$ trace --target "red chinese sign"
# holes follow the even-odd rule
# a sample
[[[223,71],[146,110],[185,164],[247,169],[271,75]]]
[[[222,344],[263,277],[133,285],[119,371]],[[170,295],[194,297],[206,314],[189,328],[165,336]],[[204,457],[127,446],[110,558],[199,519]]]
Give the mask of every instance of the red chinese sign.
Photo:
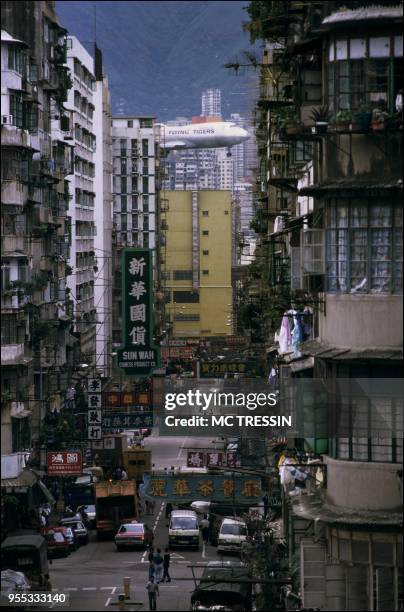
[[[82,454],[78,451],[56,451],[47,453],[47,472],[49,476],[80,475],[82,474]]]
[[[204,452],[190,451],[187,454],[187,467],[192,468],[199,468],[204,467]]]
[[[206,466],[209,467],[217,467],[222,466],[223,462],[223,454],[220,452],[207,452],[206,455]]]

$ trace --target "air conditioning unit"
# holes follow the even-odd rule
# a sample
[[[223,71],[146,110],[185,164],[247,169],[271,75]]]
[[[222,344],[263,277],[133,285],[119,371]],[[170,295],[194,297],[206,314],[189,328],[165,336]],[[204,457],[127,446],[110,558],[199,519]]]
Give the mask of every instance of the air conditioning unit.
[[[11,115],[2,115],[2,125],[13,125],[13,116]]]

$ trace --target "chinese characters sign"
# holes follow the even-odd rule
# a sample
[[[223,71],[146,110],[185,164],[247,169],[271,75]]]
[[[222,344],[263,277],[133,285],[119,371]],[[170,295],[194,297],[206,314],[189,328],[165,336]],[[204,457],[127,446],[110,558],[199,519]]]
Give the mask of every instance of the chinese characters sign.
[[[123,250],[122,256],[123,326],[123,346],[117,350],[117,358],[118,366],[128,375],[149,375],[153,369],[159,367],[159,353],[153,342],[153,302],[152,253],[150,249],[139,249],[127,248]]]
[[[103,429],[126,429],[145,428],[149,428],[153,426],[153,412],[144,412],[142,413],[105,413],[102,419],[102,425]]]
[[[226,375],[244,375],[253,374],[255,370],[255,362],[238,361],[236,362],[212,361],[207,362],[201,361],[200,374],[201,378],[205,378],[214,377],[218,378],[223,377]]]
[[[159,475],[144,475],[144,482],[140,489],[142,495],[152,499],[176,502],[206,499],[219,502],[232,501],[249,504],[261,501],[262,494],[260,477],[239,475],[232,476],[211,474],[202,475],[198,474],[178,475],[171,475],[163,473]]]
[[[56,451],[47,453],[47,472],[49,476],[81,475],[82,471],[82,454],[78,451]]]

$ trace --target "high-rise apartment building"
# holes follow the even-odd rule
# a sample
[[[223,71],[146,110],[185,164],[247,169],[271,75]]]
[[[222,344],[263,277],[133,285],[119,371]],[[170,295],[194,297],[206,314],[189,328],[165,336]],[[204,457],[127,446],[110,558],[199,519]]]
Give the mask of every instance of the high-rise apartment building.
[[[102,376],[107,377],[111,375],[112,331],[112,224],[112,115],[111,99],[107,78],[103,72],[101,52],[95,46],[95,59],[94,126],[97,145],[94,157],[95,169],[95,219],[96,231],[94,239],[95,256],[94,277],[94,292],[96,315],[96,369]]]
[[[156,130],[154,117],[131,117],[114,117],[112,121],[113,163],[113,210],[114,232],[114,258],[113,263],[114,277],[113,300],[113,344],[119,344],[121,335],[121,296],[120,253],[122,248],[128,246],[156,249]]]
[[[81,359],[89,365],[96,366],[96,312],[94,296],[95,238],[96,231],[95,216],[96,195],[95,174],[95,162],[96,140],[94,121],[96,81],[94,71],[94,59],[79,41],[72,35],[68,40],[67,65],[71,71],[73,86],[69,93],[67,105],[73,114],[74,171],[69,177],[71,230],[70,264],[73,272],[68,279],[68,283],[74,303],[75,323],[75,330],[80,336]]]
[[[69,195],[66,177],[71,172],[72,158],[70,113],[64,108],[72,78],[66,65],[66,31],[59,24],[52,2],[3,2],[1,21],[1,71],[2,75],[1,158],[1,351],[2,370],[1,391],[1,430],[2,454],[14,453],[34,447],[41,442],[44,421],[51,413],[60,411],[73,371],[74,340],[68,332],[72,322],[71,305],[66,288],[67,262],[69,247],[69,220],[66,215]]]
[[[202,102],[201,107],[202,109],[201,116],[222,117],[221,102],[221,90],[216,88],[210,88],[202,91]]]
[[[161,251],[161,274],[166,300],[165,313],[170,322],[170,336],[177,337],[225,336],[232,332],[232,293],[231,276],[232,254],[231,191],[206,190],[202,191],[165,191],[166,210],[162,208],[163,224],[165,228],[164,247]]]

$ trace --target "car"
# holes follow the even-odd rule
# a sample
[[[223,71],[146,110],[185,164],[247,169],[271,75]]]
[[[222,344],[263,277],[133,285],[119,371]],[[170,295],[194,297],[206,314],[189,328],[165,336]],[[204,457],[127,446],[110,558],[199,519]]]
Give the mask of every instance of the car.
[[[41,533],[44,537],[47,543],[48,558],[62,557],[66,557],[70,555],[70,550],[69,543],[65,534],[63,527],[49,527],[47,528],[42,528]]]
[[[190,505],[190,509],[195,511],[198,514],[209,514],[209,510],[210,508],[211,502],[206,500],[201,500],[203,501],[193,501]]]
[[[195,511],[191,510],[173,510],[171,513],[169,527],[169,548],[176,546],[192,547],[199,551],[200,536],[198,519]]]
[[[84,521],[87,527],[91,529],[95,529],[96,519],[96,512],[95,505],[91,504],[87,505],[82,505],[77,507],[77,513],[81,515],[82,518],[82,510],[87,516],[87,517]]]
[[[236,552],[240,553],[243,542],[247,539],[247,527],[245,522],[240,519],[234,518],[224,518],[219,531],[218,540],[218,545],[217,549],[218,553],[223,552]]]
[[[115,541],[116,549],[118,552],[122,550],[126,547],[139,547],[144,551],[146,547],[145,536],[145,528],[144,523],[132,522],[123,524],[119,527],[118,531],[115,536]]]
[[[10,604],[8,598],[9,595],[17,593],[28,593],[31,589],[30,583],[24,573],[9,569],[1,570],[1,582],[0,605],[1,607],[8,608]],[[23,606],[18,608],[14,605],[14,609],[24,609]]]
[[[83,522],[81,518],[73,517],[68,517],[60,520],[60,526],[66,527],[70,527],[73,529],[76,539],[77,537],[78,542],[87,545],[89,541],[89,536],[88,531]]]

